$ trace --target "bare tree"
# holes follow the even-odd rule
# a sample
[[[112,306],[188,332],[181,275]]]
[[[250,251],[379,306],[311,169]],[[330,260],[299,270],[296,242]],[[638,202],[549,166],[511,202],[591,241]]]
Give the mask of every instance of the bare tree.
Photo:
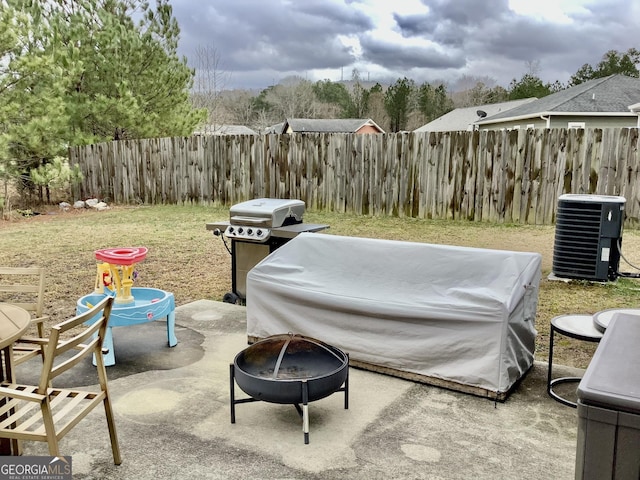
[[[368,99],[369,91],[362,85],[359,71],[355,67],[352,71],[352,86],[350,94],[350,103],[349,116],[356,118],[364,118],[366,115],[368,104]]]
[[[217,110],[220,116],[229,121],[226,123],[250,126],[255,126],[256,120],[256,114],[254,106],[254,102],[255,96],[249,90],[230,90],[222,92],[218,99],[217,106]]]
[[[492,90],[492,87],[496,84],[496,80],[488,76],[482,76],[478,77],[468,75],[464,75],[456,81],[454,87],[455,93],[451,95],[455,105],[458,108],[474,106],[489,103],[488,99]]]
[[[391,120],[386,111],[384,102],[385,96],[383,89],[378,83],[369,90],[368,109],[367,107],[368,117],[375,121],[378,125],[386,131],[391,132]]]
[[[279,122],[274,121],[272,115],[267,111],[263,109],[258,109],[256,112],[256,118],[254,126],[259,132],[264,132],[270,127]]]
[[[538,60],[530,60],[525,62],[526,69],[526,73],[532,76],[538,76],[538,75],[540,71],[540,61]]]
[[[208,118],[207,123],[204,127],[204,132],[212,131],[219,127],[226,120],[221,117],[221,111],[220,107],[221,93],[225,87],[230,75],[221,69],[221,58],[217,49],[213,43],[209,45],[201,45],[196,48],[195,56],[196,60],[194,84],[193,88],[194,92],[192,97],[194,106],[198,108],[206,108],[208,112]]]
[[[316,118],[317,110],[317,103],[312,83],[299,77],[287,77],[277,85],[268,89],[266,96],[266,100],[272,108],[272,113],[282,121],[287,118]]]

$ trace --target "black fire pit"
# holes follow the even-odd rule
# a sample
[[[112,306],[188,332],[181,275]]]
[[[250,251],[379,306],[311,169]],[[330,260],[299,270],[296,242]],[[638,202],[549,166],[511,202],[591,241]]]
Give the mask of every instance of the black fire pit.
[[[324,398],[337,391],[345,391],[344,409],[348,409],[348,355],[335,347],[313,338],[291,334],[283,334],[268,337],[250,346],[237,354],[230,368],[231,406],[231,423],[235,423],[235,404],[260,401],[282,404],[293,404],[302,418],[305,444],[309,443],[308,403]],[[251,397],[235,400],[235,381],[243,391]]]

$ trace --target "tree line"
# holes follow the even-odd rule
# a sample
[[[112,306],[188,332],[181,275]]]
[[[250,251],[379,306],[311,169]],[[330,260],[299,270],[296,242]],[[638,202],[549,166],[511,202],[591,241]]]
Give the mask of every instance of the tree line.
[[[207,71],[217,83],[201,83],[193,95],[194,103],[208,111],[208,121],[213,126],[225,124],[240,124],[250,126],[262,133],[270,126],[289,118],[371,118],[387,132],[396,132],[415,129],[441,116],[455,108],[497,103],[533,97],[540,98],[583,82],[617,73],[633,77],[639,77],[640,51],[631,47],[627,52],[609,51],[604,54],[601,61],[594,66],[585,63],[571,78],[566,85],[558,81],[546,83],[541,80],[537,73],[539,66],[537,62],[528,62],[527,71],[519,80],[514,78],[506,88],[498,85],[489,77],[465,77],[461,83],[466,86],[462,91],[450,92],[444,82],[426,82],[419,84],[407,77],[400,78],[388,85],[363,81],[357,69],[353,70],[351,80],[346,82],[335,82],[328,80],[312,82],[300,77],[290,77],[255,94],[248,91],[224,91],[225,73],[219,70],[220,58],[214,47],[206,47],[204,57],[198,56],[196,71]],[[215,74],[202,67],[214,65]]]

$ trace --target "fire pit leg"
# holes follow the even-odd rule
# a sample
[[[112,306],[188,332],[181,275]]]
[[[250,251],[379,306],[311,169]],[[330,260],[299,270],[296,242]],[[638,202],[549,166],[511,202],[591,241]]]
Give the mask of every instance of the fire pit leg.
[[[230,366],[230,401],[231,423],[234,424],[235,422],[235,404],[254,402],[259,401],[259,400],[252,397],[235,400],[235,368],[233,362]]]
[[[230,405],[231,419],[231,423],[234,424],[235,422],[235,388],[234,381],[235,375],[234,368],[234,364],[230,364]]]
[[[302,399],[303,407],[302,405],[303,417],[303,423],[304,443],[309,445],[309,429],[308,406],[308,397],[309,399],[308,390],[308,384],[306,380],[302,380]]]
[[[349,373],[347,369],[347,375],[345,380],[344,389],[345,394],[344,405],[344,409],[348,409],[349,407]]]

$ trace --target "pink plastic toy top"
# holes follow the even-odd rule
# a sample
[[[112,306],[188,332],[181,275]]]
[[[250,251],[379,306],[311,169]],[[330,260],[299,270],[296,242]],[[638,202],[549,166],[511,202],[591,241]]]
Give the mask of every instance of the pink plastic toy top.
[[[125,247],[121,248],[111,248],[96,250],[95,255],[96,259],[107,263],[119,265],[131,265],[143,260],[146,256],[148,249],[145,247]]]

